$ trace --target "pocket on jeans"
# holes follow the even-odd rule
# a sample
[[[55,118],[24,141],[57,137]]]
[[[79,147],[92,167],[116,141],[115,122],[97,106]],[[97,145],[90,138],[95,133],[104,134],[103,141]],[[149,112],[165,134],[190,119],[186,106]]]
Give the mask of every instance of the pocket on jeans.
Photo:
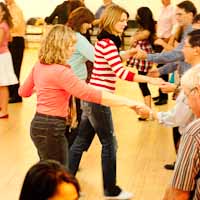
[[[90,115],[92,111],[91,104],[91,103],[83,101],[81,101],[81,108],[86,115]]]
[[[35,127],[31,126],[31,131],[30,129],[31,135],[31,137],[36,137],[45,138],[46,136],[46,135],[48,128]]]

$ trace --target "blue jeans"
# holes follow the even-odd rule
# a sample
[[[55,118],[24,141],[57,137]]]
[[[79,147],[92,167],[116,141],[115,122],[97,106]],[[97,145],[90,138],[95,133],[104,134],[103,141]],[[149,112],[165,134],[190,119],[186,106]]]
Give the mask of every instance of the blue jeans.
[[[41,160],[52,159],[58,161],[62,164],[67,168],[68,168],[68,144],[67,140],[65,136],[66,124],[66,119],[63,117],[51,116],[43,114],[37,113],[36,113],[31,123],[31,137],[37,149],[40,159]]]
[[[79,133],[70,149],[69,158],[69,167],[72,173],[75,175],[78,169],[79,165],[82,155],[82,153],[88,149],[94,137],[96,132],[102,146],[102,154],[101,152],[102,163],[103,177],[104,193],[107,195],[115,195],[116,191],[120,189],[116,186],[116,138],[115,140],[111,111],[109,107],[103,106],[98,104],[86,102],[82,101],[82,109],[83,111],[79,128]],[[118,194],[121,191],[117,191]]]

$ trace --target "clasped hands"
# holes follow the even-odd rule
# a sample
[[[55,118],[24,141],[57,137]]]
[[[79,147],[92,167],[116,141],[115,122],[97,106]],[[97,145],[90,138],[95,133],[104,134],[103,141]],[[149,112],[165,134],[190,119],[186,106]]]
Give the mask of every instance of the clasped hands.
[[[130,102],[126,102],[130,105],[128,105],[129,107],[130,108],[136,112],[136,114],[140,115],[142,118],[149,118],[151,110],[151,108],[150,108],[146,105],[144,103],[132,100],[128,101]]]
[[[161,90],[163,93],[167,93],[174,92],[174,91],[176,87],[176,85],[168,82],[166,82],[162,79],[157,77],[161,76],[160,75],[160,74],[158,69],[150,69],[148,72],[147,76],[151,77],[151,80],[150,78],[149,83],[154,85],[158,85]],[[136,59],[140,59],[142,60],[147,59],[147,53],[139,48],[132,48],[129,50],[132,57]]]

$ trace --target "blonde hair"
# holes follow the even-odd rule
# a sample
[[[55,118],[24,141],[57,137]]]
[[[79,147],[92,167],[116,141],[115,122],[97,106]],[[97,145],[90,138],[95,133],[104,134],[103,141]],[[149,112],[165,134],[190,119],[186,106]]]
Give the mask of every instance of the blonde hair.
[[[69,57],[68,53],[67,53],[70,46],[75,44],[76,40],[76,37],[74,32],[69,27],[62,25],[54,25],[46,34],[43,40],[42,40],[40,49],[39,54],[39,59],[41,63],[46,64],[66,64],[66,61]]]
[[[123,8],[115,4],[111,4],[113,5],[108,6],[104,11],[100,19],[100,23],[99,25],[100,31],[104,30],[112,34],[115,32],[114,27],[115,24],[120,21],[121,17],[121,16],[124,12],[129,18],[129,15],[127,11]]]

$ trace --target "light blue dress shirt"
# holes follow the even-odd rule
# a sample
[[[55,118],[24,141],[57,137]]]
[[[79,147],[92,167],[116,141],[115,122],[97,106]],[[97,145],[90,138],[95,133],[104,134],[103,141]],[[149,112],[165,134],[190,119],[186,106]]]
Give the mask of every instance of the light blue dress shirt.
[[[158,112],[157,115],[159,123],[164,125],[168,127],[179,127],[179,132],[182,134],[189,123],[195,119],[195,117],[187,102],[187,98],[184,93],[182,90],[177,98],[175,106],[169,111],[165,112]]]
[[[188,25],[185,29],[183,33],[181,41],[179,45],[171,51],[164,52],[160,53],[150,54],[147,55],[147,60],[150,61],[161,64],[172,63],[172,62],[181,61],[184,63],[184,56],[182,52],[182,51],[184,44],[185,39],[188,33],[192,31],[193,30],[192,25]],[[182,65],[182,63],[179,64]]]

